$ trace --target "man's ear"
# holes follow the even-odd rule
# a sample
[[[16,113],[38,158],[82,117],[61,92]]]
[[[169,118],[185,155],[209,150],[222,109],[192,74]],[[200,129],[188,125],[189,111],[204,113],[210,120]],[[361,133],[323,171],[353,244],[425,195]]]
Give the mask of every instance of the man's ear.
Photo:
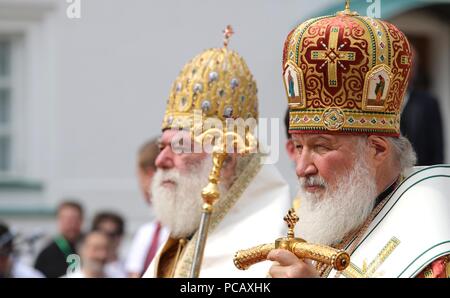
[[[372,135],[367,138],[370,153],[369,151],[369,156],[373,163],[377,166],[385,162],[388,158],[390,154],[391,149],[391,145],[387,139],[387,138],[380,136]]]
[[[294,143],[292,139],[288,139],[285,146],[286,146],[286,150],[290,159],[294,161],[296,160],[297,154],[296,148]]]
[[[156,168],[152,167],[148,167],[145,171],[147,176],[150,178],[154,178],[153,177],[156,171]]]

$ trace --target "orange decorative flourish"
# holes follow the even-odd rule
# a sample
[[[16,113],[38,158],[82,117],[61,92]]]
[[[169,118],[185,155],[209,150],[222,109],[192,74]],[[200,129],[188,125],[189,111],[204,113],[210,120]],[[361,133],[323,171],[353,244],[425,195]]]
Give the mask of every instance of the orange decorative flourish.
[[[224,36],[224,40],[223,43],[225,48],[227,48],[229,41],[229,40],[234,33],[233,28],[232,29],[231,25],[227,25],[225,29],[223,31]]]

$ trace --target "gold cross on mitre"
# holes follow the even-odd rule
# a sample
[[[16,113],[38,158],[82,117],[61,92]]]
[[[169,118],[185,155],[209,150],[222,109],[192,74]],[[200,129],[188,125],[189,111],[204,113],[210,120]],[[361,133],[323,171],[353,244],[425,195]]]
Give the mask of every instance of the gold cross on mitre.
[[[345,12],[350,12],[350,0],[346,0],[345,3]]]
[[[322,50],[315,50],[311,52],[311,60],[322,61],[324,62],[318,68],[321,69],[327,65],[328,77],[328,86],[333,87],[338,87],[338,67],[342,68],[344,71],[347,67],[341,62],[354,62],[356,58],[356,53],[351,51],[343,51],[341,50],[346,44],[339,41],[339,33],[340,29],[337,25],[330,28],[330,33],[328,42],[328,46],[322,42],[321,44],[324,49]]]
[[[227,25],[225,29],[223,30],[224,38],[224,39],[223,43],[225,48],[228,46],[229,40],[234,33],[233,28],[232,29],[231,25]]]
[[[359,14],[356,12],[352,12],[350,8],[350,0],[345,0],[345,6],[344,11],[337,12],[337,15],[347,15],[354,16]]]

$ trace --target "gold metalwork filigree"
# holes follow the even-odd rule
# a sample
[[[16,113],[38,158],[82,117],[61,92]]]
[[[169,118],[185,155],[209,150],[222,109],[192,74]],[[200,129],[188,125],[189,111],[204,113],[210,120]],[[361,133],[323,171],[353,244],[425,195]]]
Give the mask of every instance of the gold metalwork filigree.
[[[316,261],[327,264],[332,265],[336,270],[341,271],[347,268],[350,263],[350,257],[344,250],[338,250],[328,246],[309,243],[302,239],[294,237],[294,228],[299,219],[292,207],[284,218],[288,226],[288,232],[287,237],[277,239],[274,244],[264,244],[249,249],[237,251],[233,260],[236,267],[241,270],[245,270],[254,264],[266,260],[269,253],[274,249],[285,249],[290,251],[295,254],[298,258],[315,260]]]

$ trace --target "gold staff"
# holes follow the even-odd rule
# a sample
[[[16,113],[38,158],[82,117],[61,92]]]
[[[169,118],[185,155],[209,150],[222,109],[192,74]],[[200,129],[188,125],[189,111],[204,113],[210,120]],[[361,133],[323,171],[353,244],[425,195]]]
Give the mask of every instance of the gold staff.
[[[214,146],[212,155],[213,163],[213,167],[209,175],[209,182],[206,187],[204,187],[201,194],[203,199],[202,214],[199,229],[197,241],[195,245],[195,249],[193,259],[190,275],[191,278],[195,278],[199,277],[204,251],[210,224],[210,220],[213,210],[213,205],[219,198],[220,193],[219,190],[218,185],[220,178],[220,174],[224,161],[227,156],[227,143],[226,141],[231,139],[231,144],[234,151],[236,148],[238,153],[243,154],[251,152],[256,148],[257,144],[256,140],[250,132],[246,133],[245,140],[238,134],[234,132],[229,132],[223,133],[223,131],[218,129],[210,129],[199,136],[197,140],[203,144],[203,141],[206,136],[212,136],[218,138],[217,142],[219,145]]]
[[[233,260],[236,267],[241,270],[245,270],[254,264],[266,260],[269,253],[274,249],[285,249],[290,251],[295,254],[298,258],[314,260],[325,264],[332,265],[334,269],[341,271],[346,269],[350,263],[350,257],[346,251],[338,250],[328,246],[309,243],[300,238],[295,238],[294,233],[294,228],[299,219],[294,210],[295,209],[290,209],[284,219],[288,226],[288,230],[287,237],[279,238],[273,243],[260,245],[249,249],[237,251]]]
[[[191,278],[198,278],[199,276],[201,266],[210,223],[210,218],[213,211],[213,204],[219,199],[220,193],[218,187],[220,177],[220,173],[225,159],[227,155],[226,150],[226,146],[223,131],[216,129],[210,129],[199,136],[196,140],[203,144],[204,137],[209,136],[218,137],[219,146],[214,146],[212,155],[213,163],[213,167],[208,177],[209,182],[206,187],[204,187],[201,194],[203,199],[202,215],[199,227],[197,242],[196,243],[190,275]],[[233,28],[229,25],[223,30],[224,38],[223,42],[224,48],[228,48],[229,39],[234,33]]]

